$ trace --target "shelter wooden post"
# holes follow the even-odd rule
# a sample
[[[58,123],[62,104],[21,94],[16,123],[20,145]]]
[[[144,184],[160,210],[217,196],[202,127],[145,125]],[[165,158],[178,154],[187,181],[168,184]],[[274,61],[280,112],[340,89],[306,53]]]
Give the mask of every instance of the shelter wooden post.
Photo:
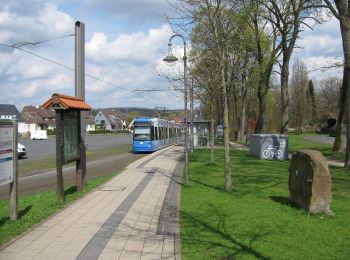
[[[59,202],[64,202],[64,184],[62,166],[63,168],[63,146],[64,138],[63,134],[62,115],[62,111],[58,110],[56,110],[56,159],[57,179],[57,190],[58,198]]]
[[[80,156],[78,160],[76,162],[76,183],[78,193],[83,191],[83,184],[84,186],[83,177],[85,176],[86,168],[86,162],[85,145],[84,141],[81,136],[81,125],[82,121],[81,119],[82,113],[80,110],[78,118],[78,127],[77,132],[78,130],[77,136],[79,136],[79,144]]]

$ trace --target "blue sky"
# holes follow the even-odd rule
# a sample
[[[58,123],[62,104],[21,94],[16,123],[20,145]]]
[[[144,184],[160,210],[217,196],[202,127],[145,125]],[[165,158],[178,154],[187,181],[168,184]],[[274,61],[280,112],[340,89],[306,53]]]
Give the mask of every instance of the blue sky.
[[[0,43],[9,45],[25,41],[33,42],[60,37],[74,33],[74,24],[78,19],[86,24],[86,73],[120,86],[120,88],[86,77],[86,101],[95,108],[136,106],[153,108],[157,106],[172,109],[183,107],[182,94],[174,91],[148,92],[139,93],[142,97],[133,93],[134,89],[157,89],[172,90],[172,84],[158,74],[165,75],[173,71],[182,71],[181,63],[174,66],[168,66],[161,60],[167,53],[167,42],[172,33],[170,26],[162,19],[162,14],[172,12],[166,0],[53,0],[49,1],[35,0],[10,0],[0,5]],[[25,105],[41,105],[54,93],[62,93],[74,96],[74,72],[23,52],[0,46],[0,78],[1,90],[0,103],[14,104],[20,109]],[[301,34],[298,44],[302,48],[297,50],[293,56],[291,66],[295,57],[301,59],[309,68],[323,64],[332,57],[342,57],[341,41],[338,22],[334,20]],[[74,36],[32,46],[28,45],[22,48],[70,67],[74,68]],[[339,75],[339,71],[331,71],[327,73],[315,72],[309,76],[314,79],[319,79],[328,75]],[[178,55],[182,54],[180,41],[175,41]]]

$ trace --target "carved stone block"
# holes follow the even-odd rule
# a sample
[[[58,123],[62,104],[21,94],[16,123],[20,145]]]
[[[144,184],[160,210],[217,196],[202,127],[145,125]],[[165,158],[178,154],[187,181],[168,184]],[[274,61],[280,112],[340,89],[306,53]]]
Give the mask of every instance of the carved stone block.
[[[291,202],[311,213],[320,213],[333,214],[329,209],[332,196],[331,191],[331,179],[327,159],[323,156],[321,152],[312,150],[302,150],[293,154],[289,170],[289,184],[290,198]]]

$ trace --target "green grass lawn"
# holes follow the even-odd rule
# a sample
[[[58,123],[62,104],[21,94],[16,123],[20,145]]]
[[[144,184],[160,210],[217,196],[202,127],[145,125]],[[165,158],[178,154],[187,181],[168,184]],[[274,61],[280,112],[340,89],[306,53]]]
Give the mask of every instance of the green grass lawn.
[[[251,157],[248,153],[235,150],[231,151],[233,191],[229,193],[224,191],[223,159],[223,150],[216,150],[216,163],[212,165],[208,164],[210,160],[210,150],[198,148],[190,158],[190,188],[182,188],[181,201],[181,227],[182,253],[183,259],[346,259],[350,259],[350,173],[341,168],[331,168],[333,186],[332,187],[333,200],[330,208],[336,215],[332,217],[321,215],[310,215],[302,210],[292,207],[288,201],[288,173],[289,161],[276,161],[258,160]]]
[[[117,173],[111,173],[111,175],[97,178],[89,181],[84,187],[83,193],[78,193],[75,186],[70,187],[65,190],[65,202],[61,204],[58,201],[56,191],[42,192],[34,195],[24,196],[19,198],[19,207],[18,211],[19,219],[15,221],[11,221],[9,217],[9,200],[4,200],[0,201],[0,246],[14,238],[20,234],[28,230],[35,225],[39,223],[63,208],[69,203],[77,199],[112,178]]]

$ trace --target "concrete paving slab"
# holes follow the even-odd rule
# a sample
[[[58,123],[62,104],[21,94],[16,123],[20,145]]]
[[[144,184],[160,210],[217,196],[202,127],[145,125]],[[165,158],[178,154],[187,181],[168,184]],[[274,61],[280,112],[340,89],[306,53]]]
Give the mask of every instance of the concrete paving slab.
[[[164,218],[161,212],[169,186],[172,182],[173,171],[182,171],[182,167],[178,167],[183,156],[183,147],[172,146],[149,155],[130,165],[120,174],[109,181],[100,189],[93,192],[73,203],[63,210],[11,244],[0,252],[0,259],[101,259],[176,259],[177,254],[180,257],[179,227],[176,231],[178,236],[164,234],[156,235],[157,227],[160,218]]]

